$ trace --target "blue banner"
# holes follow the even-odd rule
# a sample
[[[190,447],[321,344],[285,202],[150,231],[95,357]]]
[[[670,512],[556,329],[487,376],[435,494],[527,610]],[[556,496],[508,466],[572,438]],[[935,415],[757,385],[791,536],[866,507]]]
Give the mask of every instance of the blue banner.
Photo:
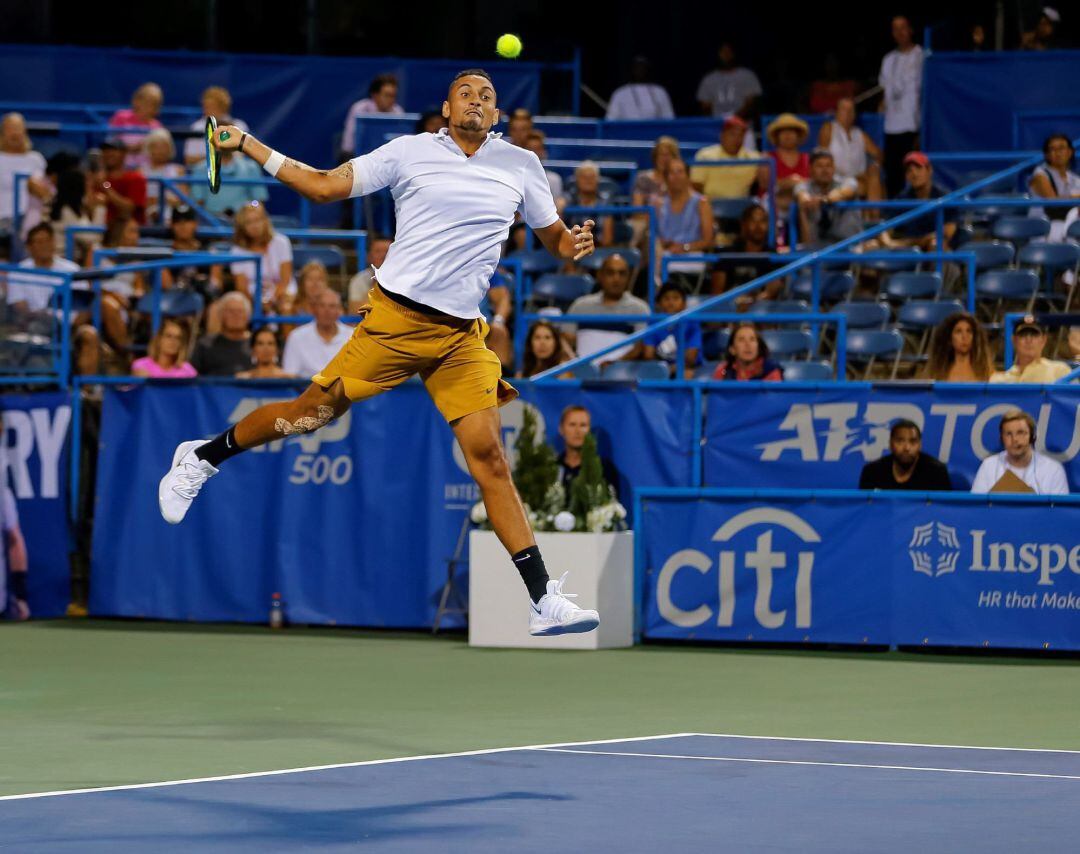
[[[97,515],[93,548],[91,612],[99,615],[258,622],[266,621],[273,592],[282,594],[288,618],[294,622],[408,628],[430,627],[462,522],[479,495],[451,432],[417,382],[353,407],[345,416],[317,433],[287,438],[234,458],[207,484],[182,526],[169,526],[158,516],[157,486],[179,441],[214,434],[265,402],[293,397],[296,387],[239,383],[209,385],[172,383],[107,388],[104,404],[97,486]],[[691,483],[690,433],[692,393],[640,392],[523,385],[523,398],[502,409],[504,441],[511,456],[526,404],[534,406],[550,440],[556,445],[559,417],[566,404],[583,404],[591,410],[601,453],[610,456],[621,472],[623,500],[628,501],[632,485],[676,486]]]
[[[673,495],[643,494],[642,521],[637,530],[645,637],[659,639],[861,643],[971,647],[1080,649],[1080,501],[1010,495],[981,499],[958,495],[805,492],[757,497],[747,491],[681,491]]]
[[[704,484],[712,487],[745,486],[788,488],[856,488],[862,467],[888,453],[889,426],[901,417],[921,425],[923,451],[940,459],[949,468],[955,488],[968,490],[982,459],[1001,450],[997,423],[1006,410],[1018,407],[1033,415],[1038,424],[1037,448],[1064,464],[1073,491],[1080,491],[1080,389],[1074,386],[1048,387],[996,385],[935,387],[881,386],[852,383],[811,388],[774,384],[753,389],[735,384],[708,390],[704,458]]]
[[[4,433],[0,445],[0,487],[6,485],[14,493],[21,529],[27,545],[29,604],[33,617],[53,617],[63,615],[70,598],[69,532],[66,505],[71,397],[69,392],[44,392],[29,394],[0,394]]]

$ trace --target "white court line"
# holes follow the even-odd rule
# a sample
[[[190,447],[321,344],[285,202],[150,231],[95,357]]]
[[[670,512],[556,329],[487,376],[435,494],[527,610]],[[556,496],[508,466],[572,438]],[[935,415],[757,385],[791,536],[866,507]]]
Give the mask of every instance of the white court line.
[[[945,773],[1072,780],[1080,781],[1080,776],[1036,773],[912,766],[867,764],[818,761],[730,757],[712,757],[708,756],[600,751],[550,747],[532,749],[538,752],[544,752],[627,757],[743,763],[853,768]]]
[[[387,764],[493,754],[508,752],[580,745],[608,744],[676,738],[688,736],[693,733],[674,733],[670,734],[537,745],[528,745],[483,749],[450,753],[433,754],[312,766],[177,780],[30,793],[0,796],[0,801],[4,801],[153,788],[256,778],[260,777]]]
[[[1027,752],[1073,754],[1080,755],[1080,750],[1014,747],[942,744],[899,742],[873,741],[795,737],[786,737],[717,733],[690,733],[686,735],[714,738],[723,738],[757,740],[847,744],[857,744],[879,746],[917,747],[924,748]]]

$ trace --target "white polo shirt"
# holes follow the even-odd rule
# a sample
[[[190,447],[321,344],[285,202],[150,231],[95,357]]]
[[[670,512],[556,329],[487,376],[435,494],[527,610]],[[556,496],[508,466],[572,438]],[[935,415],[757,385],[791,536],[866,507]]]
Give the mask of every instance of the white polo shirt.
[[[54,289],[52,286],[60,284],[61,280],[57,278],[27,275],[22,277],[17,273],[11,273],[8,278],[7,301],[10,305],[25,301],[29,310],[42,311],[49,307]],[[55,255],[48,268],[37,268],[32,258],[25,258],[17,264],[21,268],[57,272],[76,272],[81,270],[76,263]],[[73,281],[72,286],[73,290],[84,290],[89,288],[87,281]]]
[[[983,460],[978,470],[971,489],[971,493],[988,493],[1006,471],[1010,471],[1040,495],[1060,495],[1069,493],[1068,481],[1064,468],[1059,462],[1040,452],[1033,451],[1031,460],[1025,468],[1018,468],[1008,463],[1007,452],[1003,451]]]
[[[286,340],[282,361],[282,368],[289,374],[302,377],[309,377],[319,372],[328,364],[351,337],[353,328],[338,321],[336,335],[329,341],[322,338],[317,329],[315,322],[311,321],[294,329]]]
[[[375,270],[378,281],[392,292],[459,318],[480,318],[479,305],[485,294],[517,211],[534,231],[559,220],[548,180],[536,154],[503,141],[500,134],[492,132],[474,155],[468,158],[444,128],[437,133],[398,137],[366,155],[353,158],[354,178],[352,197],[389,187],[394,198],[397,222],[396,234],[382,266]]]

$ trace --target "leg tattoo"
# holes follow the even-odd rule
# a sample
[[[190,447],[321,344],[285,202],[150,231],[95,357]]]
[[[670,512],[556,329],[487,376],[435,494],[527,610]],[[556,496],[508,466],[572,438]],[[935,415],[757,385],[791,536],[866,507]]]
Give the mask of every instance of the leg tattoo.
[[[332,407],[320,404],[317,408],[317,416],[304,416],[297,418],[295,422],[290,422],[284,418],[277,418],[274,427],[277,432],[286,435],[311,432],[324,426],[333,419],[333,411]]]

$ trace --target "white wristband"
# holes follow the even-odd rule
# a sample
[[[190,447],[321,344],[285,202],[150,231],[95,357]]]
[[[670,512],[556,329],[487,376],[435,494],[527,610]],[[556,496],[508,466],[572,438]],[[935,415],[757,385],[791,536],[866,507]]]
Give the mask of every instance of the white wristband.
[[[277,173],[284,164],[285,160],[285,156],[276,150],[272,150],[269,156],[262,168],[272,177],[277,177]]]

